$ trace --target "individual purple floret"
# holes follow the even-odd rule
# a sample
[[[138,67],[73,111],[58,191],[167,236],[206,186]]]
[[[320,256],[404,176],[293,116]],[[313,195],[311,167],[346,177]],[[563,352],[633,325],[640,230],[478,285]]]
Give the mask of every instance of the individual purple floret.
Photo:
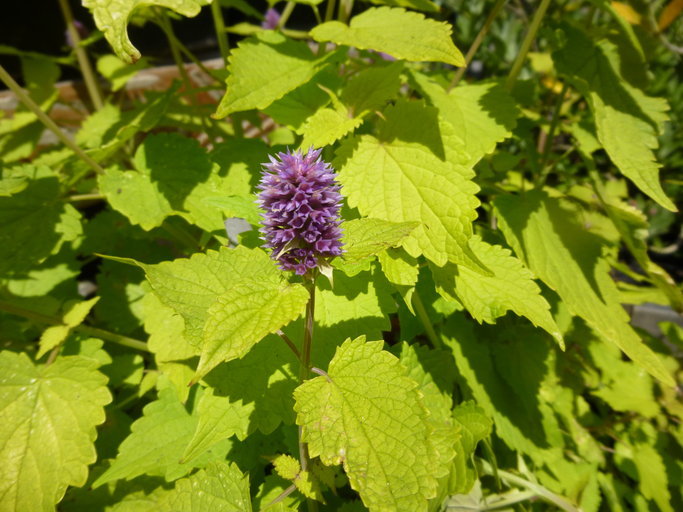
[[[266,12],[264,17],[264,21],[262,22],[261,27],[265,29],[273,30],[277,28],[281,17],[280,13],[274,8],[269,8]]]
[[[342,199],[333,169],[319,157],[322,150],[310,150],[304,155],[300,151],[279,153],[276,158],[270,156],[271,163],[265,164],[259,190],[258,203],[264,211],[261,231],[266,247],[272,249],[271,257],[279,262],[281,269],[294,271],[298,275],[303,275],[324,263],[325,259],[342,254],[340,221],[339,213]]]

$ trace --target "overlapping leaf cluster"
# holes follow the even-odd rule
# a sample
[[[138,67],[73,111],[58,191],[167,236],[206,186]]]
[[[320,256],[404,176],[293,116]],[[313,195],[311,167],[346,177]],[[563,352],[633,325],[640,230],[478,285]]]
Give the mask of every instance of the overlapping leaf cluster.
[[[683,409],[680,398],[683,294],[665,258],[656,259],[649,247],[667,242],[681,189],[671,178],[668,115],[683,117],[683,94],[670,100],[652,95],[667,45],[659,45],[674,5],[655,29],[621,3],[591,2],[592,7],[552,6],[544,20],[553,29],[539,33],[522,78],[504,78],[528,28],[510,11],[499,14],[464,79],[455,74],[466,62],[458,47],[472,42],[488,2],[373,0],[369,3],[299,0],[287,3],[280,28],[265,30],[249,2],[222,0],[211,7],[246,19],[228,28],[233,44],[223,69],[204,74],[211,85],[198,89],[186,72],[168,90],[146,92],[143,101],[130,101],[125,85],[146,63],[127,35],[131,19],[159,23],[177,54],[190,52],[173,37],[167,11],[194,17],[209,2],[197,0],[83,0],[115,54],[100,58],[97,68],[109,83],[106,106],[83,118],[73,139],[96,163],[95,167],[65,146],[39,142],[44,128],[34,112],[22,106],[0,124],[0,501],[1,511],[80,510],[242,511],[263,510],[423,511],[517,507],[521,510],[683,510]],[[255,193],[263,161],[286,148],[318,148],[336,170],[344,198],[344,255],[331,261],[331,277],[312,284],[280,270],[260,244]],[[30,100],[48,113],[57,101],[58,64],[46,56],[2,48],[20,58]],[[654,303],[674,321],[660,324],[661,337],[637,326],[627,309]],[[301,372],[306,310],[314,295],[312,367]],[[286,27],[291,12],[315,11],[317,23],[304,32]]]

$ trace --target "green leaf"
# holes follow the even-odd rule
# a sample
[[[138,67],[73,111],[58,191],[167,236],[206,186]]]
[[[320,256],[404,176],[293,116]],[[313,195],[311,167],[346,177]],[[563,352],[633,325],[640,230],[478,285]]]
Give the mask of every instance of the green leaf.
[[[582,211],[574,204],[561,197],[551,197],[544,191],[536,190],[520,196],[507,195],[498,197],[494,203],[501,230],[516,253],[534,273],[559,294],[571,312],[581,317],[603,338],[617,345],[626,355],[656,378],[668,385],[674,385],[673,379],[658,357],[639,337],[628,323],[628,316],[619,303],[617,289],[609,274],[609,263],[601,256],[604,240],[586,230],[580,222]]]
[[[305,150],[312,147],[319,148],[329,145],[340,139],[360,126],[363,120],[359,117],[354,117],[349,111],[344,108],[337,109],[329,108],[322,108],[306,120],[300,131],[304,136],[300,146]]]
[[[3,351],[0,355],[0,401],[3,419],[0,431],[0,510],[51,511],[61,499],[69,485],[81,486],[86,483],[88,472],[87,466],[96,460],[94,442],[97,435],[95,427],[105,421],[104,406],[112,400],[106,386],[106,377],[96,370],[98,363],[93,359],[77,356],[59,357],[50,366],[34,365],[26,355]]]
[[[303,428],[303,438],[308,444],[311,457],[319,456],[325,465],[343,464],[352,488],[358,491],[365,505],[374,510],[388,509],[426,511],[428,499],[435,495],[437,484],[430,455],[432,451],[429,439],[431,431],[426,422],[427,412],[421,402],[416,383],[406,376],[406,371],[397,358],[382,350],[382,342],[365,342],[365,337],[347,341],[337,351],[329,366],[328,374],[305,382],[295,390],[297,421]]]
[[[661,125],[667,118],[665,112],[668,108],[665,99],[648,97],[640,90],[629,84],[621,74],[621,62],[618,50],[610,41],[603,39],[596,41],[580,30],[563,24],[566,41],[564,47],[552,54],[557,71],[566,76],[577,89],[586,97],[594,115],[599,140],[611,159],[623,174],[633,181],[641,190],[664,207],[672,211],[677,211],[675,205],[665,194],[659,181],[659,167],[654,152],[658,146],[657,136],[661,131]]]
[[[366,274],[350,277],[335,271],[334,288],[320,278],[317,283],[315,316],[316,326],[315,338],[327,340],[325,344],[314,344],[313,351],[314,361],[319,351],[326,351],[325,355],[332,355],[331,350],[347,338],[361,332],[377,337],[381,337],[381,333],[391,329],[389,314],[397,310],[389,287],[379,274],[375,274],[371,277]],[[329,361],[329,356],[324,361]]]
[[[309,299],[309,292],[301,285],[280,284],[276,285],[267,282],[244,279],[234,285],[227,291],[218,297],[207,313],[206,321],[199,364],[195,376],[195,381],[203,376],[221,362],[243,357],[255,344],[268,334],[272,333],[296,319],[303,314]]]
[[[379,138],[367,134],[342,144],[337,153],[337,168],[341,169],[338,175],[350,207],[357,207],[362,215],[395,222],[419,222],[420,224],[402,244],[410,255],[415,257],[422,253],[440,267],[450,261],[478,268],[482,268],[467,243],[472,234],[472,222],[476,217],[476,209],[479,203],[475,195],[479,188],[471,181],[474,172],[459,164],[461,142],[448,124],[439,120],[437,110],[419,102],[401,101],[384,111],[386,120],[380,125]]]
[[[411,75],[428,101],[439,110],[440,115],[451,124],[459,137],[464,141],[466,150],[469,155],[466,165],[474,165],[484,156],[493,152],[497,144],[510,136],[515,126],[519,111],[513,99],[504,87],[495,82],[466,84],[460,85],[449,92],[423,74],[412,70]]]
[[[652,378],[638,366],[631,362],[627,362],[622,360],[620,351],[615,346],[602,343],[592,342],[587,346],[591,358],[602,374],[598,387],[591,393],[608,403],[614,410],[624,412],[634,411],[650,419],[659,413],[660,408],[654,396]]]
[[[113,55],[103,55],[97,61],[96,65],[98,72],[110,82],[112,91],[117,91],[124,87],[129,80],[141,70],[146,68],[148,64],[145,59],[138,60],[135,64],[129,64]]]
[[[227,91],[217,109],[215,117],[222,118],[234,112],[253,109],[264,109],[298,87],[307,83],[336,53],[332,52],[318,60],[305,43],[291,40],[276,31],[262,31],[252,37],[240,42],[230,55],[228,69],[230,73],[227,80]]]
[[[273,462],[274,469],[280,477],[289,480],[293,480],[299,474],[301,467],[298,460],[294,459],[291,455],[282,454],[277,456]]]
[[[174,489],[163,496],[158,506],[153,509],[162,512],[203,512],[207,511],[216,512],[248,512],[252,510],[248,476],[243,474],[235,463],[229,465],[224,462],[211,462],[205,469],[201,470],[189,477],[176,481]]]
[[[124,478],[128,480],[144,474],[151,476],[163,476],[169,481],[182,477],[195,467],[200,467],[213,460],[223,458],[225,454],[225,444],[214,448],[215,453],[207,452],[201,458],[188,462],[181,462],[182,455],[196,428],[197,419],[186,410],[172,387],[168,386],[159,391],[159,399],[144,407],[142,416],[133,423],[130,434],[119,446],[118,455],[109,468],[93,484],[94,488],[109,482]]]
[[[265,252],[259,249],[247,249],[240,246],[234,249],[222,248],[218,251],[209,251],[205,254],[198,253],[189,258],[183,258],[154,265],[146,265],[135,262],[144,270],[153,289],[161,302],[170,307],[185,320],[185,336],[192,345],[200,346],[204,325],[208,317],[208,311],[219,296],[227,292],[240,280],[246,278],[257,279],[275,286],[280,282],[281,272]]]
[[[77,301],[67,305],[67,309],[62,319],[62,325],[49,326],[43,333],[39,342],[40,347],[35,359],[40,358],[49,351],[63,342],[67,337],[73,328],[81,324],[85,319],[94,305],[100,300],[99,296],[86,301]]]
[[[414,222],[393,222],[380,219],[362,218],[345,222],[341,225],[343,233],[342,241],[344,246],[344,255],[333,262],[334,266],[341,269],[350,276],[354,275],[363,270],[369,269],[368,264],[374,256],[379,254],[389,248],[400,246],[402,240],[406,238],[420,223]]]
[[[330,96],[321,86],[329,90],[337,90],[341,82],[337,74],[322,70],[310,81],[298,87],[274,102],[265,109],[264,113],[271,117],[277,122],[298,131],[307,119],[330,102]]]
[[[137,149],[134,161],[138,172],[109,169],[98,180],[101,189],[113,207],[128,217],[133,224],[137,224],[148,230],[160,226],[167,216],[177,213],[208,232],[223,229],[223,217],[219,209],[206,202],[206,198],[226,193],[225,178],[220,176],[217,164],[212,163],[209,157],[196,140],[183,137],[177,134],[149,135]]]
[[[118,56],[126,62],[134,62],[140,58],[140,52],[132,45],[127,32],[127,25],[134,11],[139,8],[148,6],[165,7],[187,17],[193,17],[199,14],[201,7],[208,4],[208,0],[83,0],[83,6],[90,10],[97,26],[104,34],[106,38]]]
[[[76,143],[85,148],[97,148],[105,144],[112,142],[113,137],[121,126],[122,116],[121,109],[117,106],[106,102],[103,107],[88,116],[83,122],[75,138]]]
[[[46,166],[24,168],[30,181],[24,189],[8,197],[0,197],[0,277],[12,273],[20,274],[46,258],[51,254],[56,253],[64,242],[75,240],[81,233],[81,215],[76,209],[60,200],[60,191],[59,182],[55,174]]]
[[[361,71],[350,79],[342,91],[340,101],[345,105],[353,116],[360,117],[384,106],[386,102],[394,98],[397,94],[401,84],[400,75],[404,68],[402,62],[395,62],[386,66],[375,66]]]
[[[493,276],[484,276],[467,268],[451,264],[441,268],[431,267],[439,293],[447,299],[454,298],[463,304],[476,320],[480,322],[495,323],[496,318],[503,316],[510,310],[529,319],[533,324],[544,329],[553,336],[563,349],[564,342],[561,332],[549,312],[550,306],[540,292],[540,288],[533,280],[533,275],[518,259],[511,255],[510,251],[497,245],[490,245],[474,235],[470,240],[470,246],[480,261],[493,272]]]
[[[542,456],[551,446],[543,424],[543,411],[537,397],[537,391],[548,370],[545,360],[549,352],[549,345],[532,332],[514,329],[511,334],[520,338],[525,344],[518,353],[501,343],[492,344],[496,331],[494,327],[477,327],[460,313],[452,314],[444,329],[444,342],[452,351],[460,375],[470,389],[476,402],[495,423],[497,434],[511,448],[536,457]],[[506,357],[496,358],[499,351]],[[534,390],[533,394],[524,394],[530,389]],[[513,386],[519,387],[521,392],[517,392]]]
[[[330,21],[317,26],[309,33],[317,42],[329,42],[387,53],[397,58],[412,61],[428,61],[443,62],[457,66],[465,66],[464,57],[452,42],[450,25],[425,18],[422,14],[406,11],[401,8],[379,7],[381,8],[371,8],[352,18],[349,26],[337,21]]]
[[[469,493],[477,477],[477,473],[473,458],[474,452],[478,443],[491,435],[493,423],[483,410],[472,401],[460,403],[453,411],[453,417],[455,421],[461,428],[461,436],[460,443],[456,448],[457,454],[448,491],[452,494],[465,494]]]
[[[270,336],[256,345],[244,358],[219,365],[202,380],[209,386],[200,399],[197,407],[198,425],[192,439],[185,451],[183,460],[190,460],[200,455],[217,443],[234,435],[241,440],[258,430],[265,434],[271,434],[283,422],[290,425],[294,422],[292,393],[298,382],[298,374],[299,362],[282,340],[274,336]],[[253,376],[262,376],[256,380]],[[245,381],[251,384],[245,386]]]

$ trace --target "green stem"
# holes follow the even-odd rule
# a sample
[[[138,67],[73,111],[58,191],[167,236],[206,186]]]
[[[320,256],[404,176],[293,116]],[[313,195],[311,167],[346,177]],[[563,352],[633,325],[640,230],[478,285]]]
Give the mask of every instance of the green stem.
[[[228,64],[229,49],[229,45],[222,11],[219,0],[213,0],[211,4],[211,10],[220,52],[223,58],[226,68]]]
[[[512,89],[522,68],[531,45],[535,38],[541,22],[550,3],[550,0],[541,0],[540,4],[533,17],[531,23],[523,41],[519,52],[514,62],[510,72],[506,80],[505,85],[508,90]]]
[[[338,20],[343,23],[347,23],[350,17],[351,13],[353,9],[354,0],[340,0],[338,10]]]
[[[448,89],[449,90],[455,87],[463,77],[466,70],[483,41],[491,26],[495,18],[505,4],[506,0],[497,0],[497,1],[493,8],[490,12],[486,20],[469,49],[465,57],[466,64],[457,71]]]
[[[96,337],[100,339],[145,352],[150,352],[147,343],[125,336],[101,329],[84,325],[80,325],[73,328],[74,331],[90,336]],[[62,325],[63,323],[61,319],[53,317],[37,312],[26,309],[4,301],[0,301],[0,310],[4,311],[8,313],[26,318],[40,324],[57,325]]]
[[[102,194],[96,193],[89,194],[77,194],[69,196],[66,200],[69,202],[92,201],[105,200],[106,196]]]
[[[284,28],[288,20],[291,15],[296,4],[292,1],[288,1],[281,15],[280,19],[278,23],[278,28],[280,29]]]
[[[53,120],[44,112],[40,108],[9,74],[0,64],[0,78],[7,86],[28,109],[33,112],[44,125],[57,136],[57,138],[77,155],[98,174],[102,174],[105,172],[103,168],[62,132]]]
[[[567,500],[566,498],[556,494],[539,484],[535,483],[503,470],[497,470],[501,480],[509,485],[513,485],[525,488],[533,492],[539,497],[553,504],[559,508],[567,512],[578,512],[579,509]],[[479,461],[485,473],[492,474],[492,469],[489,463],[480,459]]]
[[[550,127],[543,146],[543,151],[540,164],[541,171],[538,176],[536,182],[537,187],[543,186],[551,169],[547,164],[548,159],[552,150],[552,145],[559,122],[561,109],[564,102],[565,96],[568,90],[569,85],[565,82],[561,91],[559,97],[553,110]]]
[[[443,344],[436,332],[430,320],[426,310],[416,289],[412,297],[412,302],[417,315],[424,327],[428,338],[434,348],[443,348]]]
[[[316,275],[315,273],[308,279],[307,286],[309,294],[309,300],[306,307],[304,333],[300,362],[299,381],[300,384],[304,382],[310,371],[310,358],[314,325],[315,307],[315,283]],[[298,434],[299,455],[301,471],[307,471],[310,460],[307,444],[303,440],[303,427],[299,425]],[[309,499],[307,502],[309,512],[317,511],[317,503],[313,500]]]
[[[336,0],[328,0],[326,7],[325,16],[324,21],[327,22],[332,20],[334,15],[335,6]]]
[[[81,44],[80,36],[74,22],[73,15],[68,0],[59,0],[59,4],[71,39],[80,69],[83,76],[86,87],[92,103],[96,110],[100,110],[103,105],[103,99],[91,64],[84,47]]]

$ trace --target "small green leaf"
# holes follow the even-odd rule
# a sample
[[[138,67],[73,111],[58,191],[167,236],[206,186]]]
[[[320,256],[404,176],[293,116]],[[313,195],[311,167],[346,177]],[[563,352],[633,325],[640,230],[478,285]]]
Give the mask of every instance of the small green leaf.
[[[184,16],[193,17],[199,14],[201,7],[208,4],[209,0],[83,0],[83,6],[90,10],[95,20],[97,27],[102,31],[116,53],[120,58],[128,62],[134,62],[140,58],[140,52],[132,45],[127,32],[127,25],[134,11],[140,7],[155,6],[168,8]]]
[[[452,42],[450,25],[425,18],[422,14],[406,11],[401,8],[380,7],[369,9],[351,19],[350,26],[337,21],[330,21],[317,26],[310,32],[315,41],[324,42],[330,41],[338,44],[384,52],[394,57],[411,61],[428,61],[443,62],[457,66],[465,66],[464,57]]]
[[[353,117],[351,113],[344,108],[338,110],[331,108],[322,108],[306,120],[300,131],[304,136],[300,147],[306,150],[311,147],[320,148],[329,145],[340,139],[360,126],[363,120],[359,117]]]
[[[45,330],[39,342],[40,347],[36,356],[37,360],[49,351],[63,342],[73,328],[81,324],[94,306],[99,301],[100,297],[95,297],[86,301],[78,301],[71,304],[67,305],[67,309],[62,319],[63,325],[57,325],[49,327]]]
[[[227,82],[227,91],[217,109],[215,117],[221,118],[235,112],[257,108],[264,109],[296,88],[307,83],[328,61],[335,54],[332,52],[318,60],[305,43],[291,40],[276,31],[262,31],[256,35],[239,43],[237,48],[231,52],[228,69],[230,73]]]
[[[268,334],[276,331],[302,315],[309,299],[309,293],[303,286],[286,284],[274,286],[266,282],[245,279],[235,284],[226,292],[218,297],[207,313],[199,365],[195,377],[195,381],[203,376],[221,362],[243,357],[255,344]]]
[[[449,484],[449,494],[465,494],[469,493],[477,477],[477,474],[473,459],[474,452],[478,443],[488,437],[492,431],[493,423],[483,410],[472,401],[460,403],[453,411],[453,418],[460,427],[461,438],[459,444],[456,448],[457,454]]]
[[[480,322],[495,323],[496,318],[503,316],[510,310],[529,319],[533,324],[544,329],[553,336],[563,349],[564,341],[561,333],[550,313],[550,305],[540,293],[540,289],[533,279],[533,274],[516,258],[508,250],[496,245],[489,245],[476,235],[470,239],[470,246],[480,261],[493,272],[493,276],[484,276],[467,268],[450,264],[441,268],[431,267],[438,290],[446,299],[454,298],[463,304],[476,320]]]
[[[277,456],[273,462],[274,468],[278,475],[288,480],[294,480],[302,469],[298,461],[291,456],[284,454],[282,454]]]
[[[163,496],[156,510],[160,512],[251,512],[252,510],[248,476],[242,473],[236,464],[229,464],[221,461],[209,463],[205,469],[201,470],[189,477],[176,481],[174,489]]]
[[[397,358],[382,350],[382,342],[365,342],[364,336],[353,340],[348,340],[339,347],[329,366],[328,374],[305,382],[295,390],[297,421],[303,428],[303,438],[308,444],[310,457],[319,457],[325,465],[343,464],[352,487],[359,492],[364,504],[374,510],[394,509],[398,510],[427,511],[427,499],[435,495],[437,484],[431,459],[430,429],[426,422],[428,414],[421,402],[416,383],[406,376],[406,371]]]
[[[0,401],[3,417],[0,427],[0,510],[51,511],[62,498],[68,486],[83,486],[88,476],[88,465],[96,460],[94,442],[97,435],[96,426],[105,421],[104,406],[112,400],[106,386],[106,377],[97,371],[98,361],[78,356],[59,357],[50,366],[34,365],[26,355],[3,351],[0,355]]]

